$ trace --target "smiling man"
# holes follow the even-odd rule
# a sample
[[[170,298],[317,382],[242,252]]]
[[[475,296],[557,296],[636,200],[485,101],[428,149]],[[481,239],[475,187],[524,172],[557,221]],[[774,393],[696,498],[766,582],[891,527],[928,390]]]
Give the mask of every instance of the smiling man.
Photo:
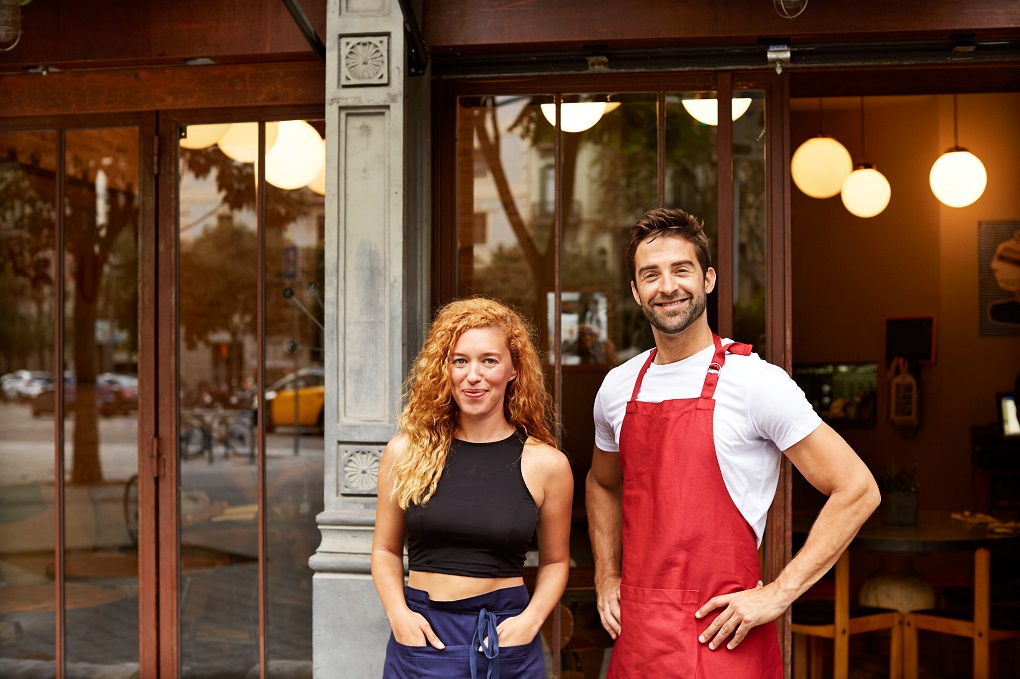
[[[702,677],[781,678],[783,667],[773,620],[831,567],[878,504],[880,496],[872,474],[842,438],[820,420],[788,373],[753,354],[750,346],[719,338],[709,327],[706,315],[707,296],[714,288],[717,273],[710,267],[709,242],[698,219],[681,210],[661,209],[648,212],[632,227],[627,254],[633,296],[652,326],[656,347],[611,370],[606,377],[595,401],[596,444],[587,484],[587,510],[595,561],[599,611],[604,627],[616,639],[608,679],[647,677]],[[810,483],[828,497],[804,546],[773,583],[761,584],[757,551],[777,485],[782,454],[786,454]]]

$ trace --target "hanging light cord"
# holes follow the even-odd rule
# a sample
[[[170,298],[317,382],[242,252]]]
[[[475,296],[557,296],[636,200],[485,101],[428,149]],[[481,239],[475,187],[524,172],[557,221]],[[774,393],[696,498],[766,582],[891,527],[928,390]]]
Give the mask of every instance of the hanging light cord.
[[[957,106],[957,95],[955,92],[953,95],[953,119],[954,127],[953,125],[954,139],[954,150],[959,150],[958,137],[958,131],[957,127],[958,123]]]
[[[866,162],[867,154],[866,154],[865,131],[865,120],[864,101],[864,97],[860,96],[861,122],[861,161],[862,163]]]

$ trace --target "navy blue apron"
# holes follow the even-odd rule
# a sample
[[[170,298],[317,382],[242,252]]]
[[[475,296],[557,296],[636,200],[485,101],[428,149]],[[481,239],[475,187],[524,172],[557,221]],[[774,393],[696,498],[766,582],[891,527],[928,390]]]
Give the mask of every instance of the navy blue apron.
[[[422,647],[406,646],[397,642],[391,632],[387,647],[383,679],[546,679],[540,634],[528,645],[499,648],[496,626],[505,619],[520,614],[530,601],[524,585],[497,590],[486,594],[454,601],[431,601],[427,592],[405,586],[405,597],[409,608],[425,617],[445,647],[442,651],[428,644]],[[478,650],[486,637],[490,644],[482,651]]]

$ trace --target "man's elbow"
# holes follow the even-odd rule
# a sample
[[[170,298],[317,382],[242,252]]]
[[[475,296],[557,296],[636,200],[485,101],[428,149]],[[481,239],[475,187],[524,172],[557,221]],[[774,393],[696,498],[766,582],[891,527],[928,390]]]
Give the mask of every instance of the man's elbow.
[[[867,516],[871,516],[879,506],[881,501],[881,494],[878,486],[873,476],[869,473],[863,487],[859,501],[861,508],[867,512]]]

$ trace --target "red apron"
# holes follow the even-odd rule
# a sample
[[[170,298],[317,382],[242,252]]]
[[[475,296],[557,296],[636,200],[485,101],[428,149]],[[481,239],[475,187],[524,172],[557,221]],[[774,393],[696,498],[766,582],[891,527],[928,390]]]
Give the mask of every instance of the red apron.
[[[623,554],[621,596],[621,633],[614,646],[607,679],[646,679],[653,677],[696,679],[782,679],[783,667],[774,623],[755,627],[737,648],[729,651],[724,644],[713,651],[697,639],[722,609],[717,609],[699,621],[693,614],[713,596],[754,588],[761,577],[755,534],[734,503],[724,483],[716,454],[713,429],[714,393],[727,352],[749,355],[751,345],[732,343],[722,347],[720,337],[714,336],[716,351],[708,371],[700,398],[668,400],[658,404],[636,400],[646,371],[657,353],[653,350],[638,375],[620,433],[620,451],[623,476]]]

